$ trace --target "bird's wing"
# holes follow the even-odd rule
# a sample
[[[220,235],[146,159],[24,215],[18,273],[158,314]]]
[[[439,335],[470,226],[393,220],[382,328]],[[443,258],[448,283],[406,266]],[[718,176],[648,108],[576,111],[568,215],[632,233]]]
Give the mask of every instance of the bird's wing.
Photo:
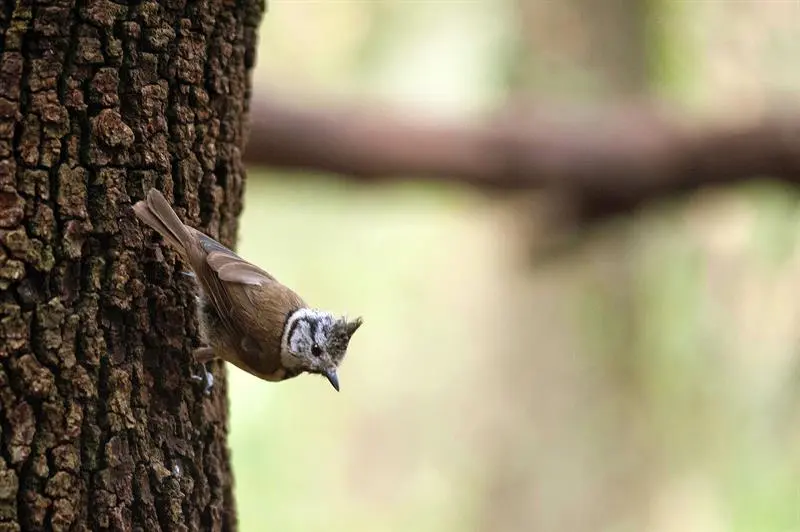
[[[244,260],[235,253],[207,235],[197,232],[198,239],[206,254],[206,262],[221,280],[225,282],[253,285],[262,285],[266,283],[275,281],[274,277],[262,269]]]
[[[240,367],[264,378],[280,368],[279,349],[286,314],[304,305],[303,301],[292,291],[282,285],[270,274],[245,260],[212,238],[196,230],[197,241],[206,258],[198,265],[202,271],[196,271],[198,280],[216,310],[220,320],[228,331],[231,340],[239,343],[240,350],[236,354]],[[275,351],[261,352],[267,346],[274,346]],[[268,302],[270,307],[265,311],[264,304]],[[258,300],[254,298],[259,293]]]
[[[195,229],[189,229],[194,233],[196,244],[189,251],[196,277],[204,293],[212,304],[220,321],[232,340],[244,338],[246,327],[242,327],[248,317],[240,299],[243,292],[244,284],[258,285],[273,279],[270,275],[245,261],[233,252],[212,238]]]

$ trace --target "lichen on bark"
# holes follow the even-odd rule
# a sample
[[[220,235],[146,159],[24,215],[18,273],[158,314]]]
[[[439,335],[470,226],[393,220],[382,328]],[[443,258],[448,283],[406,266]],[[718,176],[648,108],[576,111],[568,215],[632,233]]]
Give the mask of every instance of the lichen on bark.
[[[236,526],[228,452],[226,382],[218,364],[216,389],[208,399],[188,377],[195,371],[189,356],[197,337],[192,290],[174,253],[139,225],[129,207],[152,186],[163,191],[186,221],[233,246],[245,178],[242,158],[257,30],[264,7],[262,0],[163,0],[123,4],[105,0],[21,0],[0,3],[0,530],[234,530]]]

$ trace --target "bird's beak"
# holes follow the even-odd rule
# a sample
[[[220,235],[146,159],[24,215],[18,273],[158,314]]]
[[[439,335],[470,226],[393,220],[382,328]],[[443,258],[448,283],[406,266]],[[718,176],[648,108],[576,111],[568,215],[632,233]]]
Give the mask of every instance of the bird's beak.
[[[338,393],[339,390],[339,384],[338,377],[335,370],[329,370],[323,373],[333,387]]]

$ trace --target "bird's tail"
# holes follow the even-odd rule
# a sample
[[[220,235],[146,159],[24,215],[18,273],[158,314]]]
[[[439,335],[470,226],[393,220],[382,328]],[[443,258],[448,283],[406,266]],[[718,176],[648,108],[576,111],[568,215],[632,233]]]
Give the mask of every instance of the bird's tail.
[[[192,241],[192,235],[188,227],[183,224],[162,194],[154,188],[149,190],[146,199],[137,202],[133,207],[135,213],[140,220],[159,233],[168,243],[180,253],[185,255],[187,244]]]

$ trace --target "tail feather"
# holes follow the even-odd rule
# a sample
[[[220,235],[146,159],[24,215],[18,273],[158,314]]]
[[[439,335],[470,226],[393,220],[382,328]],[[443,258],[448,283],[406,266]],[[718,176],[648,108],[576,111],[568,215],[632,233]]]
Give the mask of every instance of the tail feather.
[[[191,235],[187,226],[183,224],[162,194],[157,189],[151,189],[148,193],[146,199],[138,202],[133,206],[134,211],[138,218],[160,234],[173,248],[182,253],[186,252],[185,244],[191,241]]]

